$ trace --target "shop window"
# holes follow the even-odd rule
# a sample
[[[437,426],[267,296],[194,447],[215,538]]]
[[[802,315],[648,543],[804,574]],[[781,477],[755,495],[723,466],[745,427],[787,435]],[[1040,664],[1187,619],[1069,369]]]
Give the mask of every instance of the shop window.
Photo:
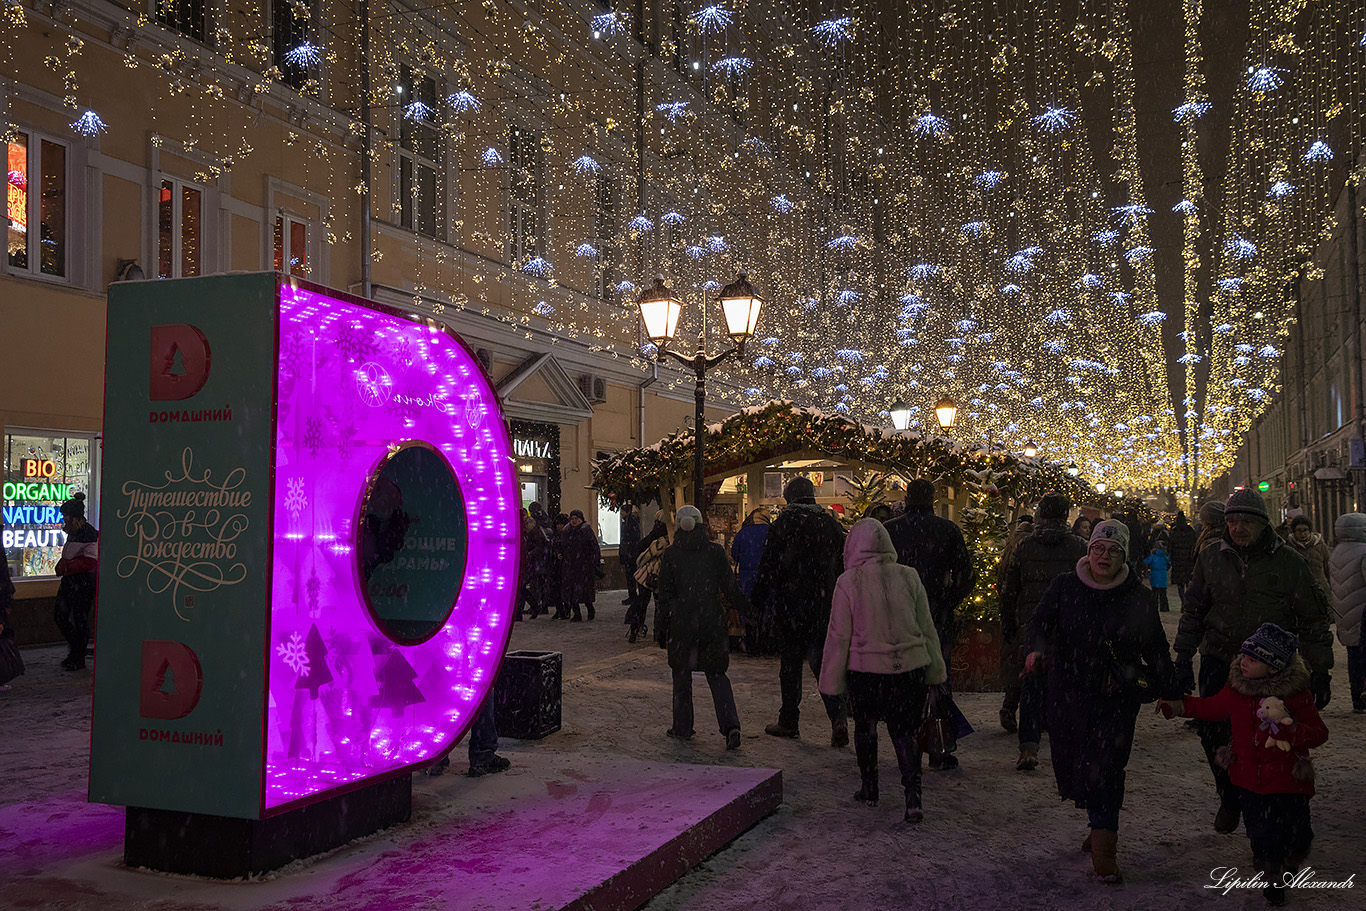
[[[620,546],[620,513],[604,505],[599,498],[597,510],[597,532],[600,545],[605,546]]]
[[[282,272],[301,277],[306,277],[308,273],[307,251],[308,243],[308,223],[284,214],[276,216],[274,230],[274,251],[273,268],[278,272]]]
[[[439,192],[442,162],[442,145],[439,128],[436,84],[432,77],[415,75],[406,64],[400,67],[400,121],[398,206],[401,226],[436,238],[441,223]]]
[[[97,518],[97,503],[93,492],[95,444],[93,435],[34,430],[13,432],[4,436],[4,457],[3,493],[0,504],[3,515],[3,548],[11,576],[16,579],[52,576],[66,540],[58,507],[75,492],[87,493],[87,519],[94,523]]]
[[[203,189],[188,183],[168,178],[162,180],[158,189],[157,211],[158,215],[158,278],[188,277],[200,275],[202,266],[204,213],[203,208]]]
[[[509,257],[513,263],[520,264],[534,257],[544,255],[543,237],[545,224],[543,178],[543,158],[540,133],[514,127],[511,131],[509,140],[511,181],[509,205]]]
[[[14,131],[7,145],[7,262],[11,271],[64,278],[67,274],[68,212],[68,148],[66,144],[32,132]]]
[[[207,27],[207,0],[153,0],[155,9],[155,21],[161,26],[200,43],[206,43]]]

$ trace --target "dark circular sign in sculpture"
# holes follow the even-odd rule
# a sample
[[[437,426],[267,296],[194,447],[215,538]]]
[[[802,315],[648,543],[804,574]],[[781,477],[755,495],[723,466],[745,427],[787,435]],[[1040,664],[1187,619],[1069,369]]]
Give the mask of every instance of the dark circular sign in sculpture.
[[[362,592],[374,624],[388,638],[404,646],[427,641],[439,631],[450,616],[459,595],[465,572],[468,524],[464,497],[451,465],[436,448],[422,441],[402,443],[385,457],[370,476],[357,523],[357,561]]]

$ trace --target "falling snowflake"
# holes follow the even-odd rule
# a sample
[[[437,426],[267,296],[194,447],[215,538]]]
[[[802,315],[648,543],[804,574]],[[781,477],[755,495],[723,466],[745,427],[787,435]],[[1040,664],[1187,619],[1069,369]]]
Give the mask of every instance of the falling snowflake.
[[[448,105],[458,114],[470,112],[476,113],[482,110],[482,105],[474,95],[467,90],[461,90],[448,95],[445,100]]]
[[[323,47],[314,45],[306,39],[304,42],[286,52],[284,56],[285,62],[295,67],[303,68],[317,64],[322,60]]]
[[[292,632],[288,643],[277,644],[277,653],[291,670],[299,675],[307,675],[310,670],[310,662],[306,650],[304,641],[298,632]]]
[[[714,73],[719,73],[731,78],[736,78],[745,74],[752,66],[752,62],[749,58],[736,56],[723,58],[715,62],[710,69]]]
[[[791,209],[792,205],[791,201],[784,194],[780,194],[773,197],[769,200],[771,207],[776,211],[780,213],[786,213]]]
[[[730,26],[733,20],[733,14],[727,9],[720,5],[712,5],[703,8],[694,13],[692,19],[701,34],[718,33]]]
[[[305,492],[305,482],[303,478],[290,478],[287,483],[287,493],[284,503],[285,507],[290,513],[292,519],[297,520],[302,510],[306,508],[308,501]]]
[[[106,125],[98,115],[92,110],[87,110],[68,126],[75,132],[85,136],[91,136],[106,132]]]
[[[1031,119],[1031,123],[1045,132],[1053,133],[1061,131],[1070,127],[1077,116],[1075,112],[1069,109],[1057,107],[1047,107],[1043,113]]]
[[[811,29],[813,35],[827,47],[833,47],[842,42],[853,38],[853,20],[850,16],[821,21]]]

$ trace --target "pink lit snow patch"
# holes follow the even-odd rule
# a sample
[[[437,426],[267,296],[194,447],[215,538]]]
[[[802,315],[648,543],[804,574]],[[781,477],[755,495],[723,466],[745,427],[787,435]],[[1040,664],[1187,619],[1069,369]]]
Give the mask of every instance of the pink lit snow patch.
[[[446,329],[400,314],[348,303],[306,288],[282,286],[280,298],[272,584],[263,808],[268,814],[397,774],[434,759],[460,738],[488,693],[505,650],[517,584],[519,500],[507,435],[494,394],[474,357]]]

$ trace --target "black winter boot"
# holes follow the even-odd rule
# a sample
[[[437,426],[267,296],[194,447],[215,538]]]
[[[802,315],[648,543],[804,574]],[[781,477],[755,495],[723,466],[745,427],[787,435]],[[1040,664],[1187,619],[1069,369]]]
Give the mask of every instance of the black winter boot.
[[[862,785],[859,791],[855,794],[854,799],[865,803],[870,806],[876,806],[879,795],[879,783],[877,749],[877,735],[876,730],[860,732],[856,724],[853,740]]]
[[[921,788],[922,784],[921,755],[918,738],[913,733],[891,738],[901,774],[906,804],[904,819],[907,823],[916,824],[923,820]]]

